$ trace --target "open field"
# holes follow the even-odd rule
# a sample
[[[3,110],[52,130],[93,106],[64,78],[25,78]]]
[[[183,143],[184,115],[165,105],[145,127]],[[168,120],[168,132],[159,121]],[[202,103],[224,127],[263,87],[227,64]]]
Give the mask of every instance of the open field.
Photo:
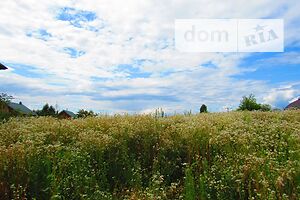
[[[163,118],[156,118],[152,116],[105,116],[101,117],[71,120],[60,120],[45,117],[35,118],[17,118],[0,125],[0,199],[145,199],[292,199],[296,200],[300,198],[300,111],[286,111],[284,112],[237,112],[218,114],[202,114],[191,116],[175,116]]]

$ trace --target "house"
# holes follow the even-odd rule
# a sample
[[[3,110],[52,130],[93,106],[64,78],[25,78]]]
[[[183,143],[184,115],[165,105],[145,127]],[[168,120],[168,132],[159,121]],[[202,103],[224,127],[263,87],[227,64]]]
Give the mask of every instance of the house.
[[[16,103],[11,102],[9,103],[8,104],[9,109],[17,112],[23,115],[29,115],[36,116],[37,114],[24,105],[23,106],[22,102]]]
[[[300,109],[300,98],[299,96],[298,100],[295,101],[289,104],[285,109],[285,110],[296,109]]]
[[[58,115],[58,118],[63,119],[71,119],[76,117],[76,116],[73,112],[65,110],[61,111]]]
[[[7,67],[0,63],[0,70],[4,70],[9,69]]]
[[[38,115],[36,113],[32,111],[24,105],[23,106],[22,102],[16,103],[11,102],[6,104],[5,104],[1,106],[1,111],[7,113],[13,113],[17,114],[16,113],[26,116],[34,116]]]

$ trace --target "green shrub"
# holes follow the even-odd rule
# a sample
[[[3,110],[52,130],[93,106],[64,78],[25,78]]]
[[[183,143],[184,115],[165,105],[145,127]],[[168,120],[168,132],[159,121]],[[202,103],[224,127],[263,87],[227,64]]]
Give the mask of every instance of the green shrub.
[[[257,103],[257,101],[254,95],[252,94],[251,93],[248,97],[244,96],[242,99],[238,108],[239,111],[246,111],[244,110],[251,111],[259,110],[262,111],[271,111],[271,106],[268,104],[261,104]]]

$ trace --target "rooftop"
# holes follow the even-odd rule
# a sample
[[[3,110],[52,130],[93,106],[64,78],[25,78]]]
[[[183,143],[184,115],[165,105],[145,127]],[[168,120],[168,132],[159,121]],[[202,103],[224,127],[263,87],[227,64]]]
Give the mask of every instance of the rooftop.
[[[300,98],[297,98],[299,99],[289,104],[285,109],[297,108],[300,109]]]
[[[0,70],[4,70],[9,69],[7,67],[0,63]]]
[[[73,118],[77,116],[73,113],[73,112],[65,110],[61,111],[61,113],[64,112],[68,115]]]
[[[35,113],[28,108],[21,103],[23,102],[17,103],[16,103],[10,102],[12,103],[8,103],[8,106],[14,110],[20,112],[21,114],[32,115],[36,115]]]

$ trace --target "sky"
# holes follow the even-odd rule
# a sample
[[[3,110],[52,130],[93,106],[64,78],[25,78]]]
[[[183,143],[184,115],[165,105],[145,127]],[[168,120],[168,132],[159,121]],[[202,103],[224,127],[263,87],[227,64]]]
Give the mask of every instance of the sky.
[[[254,94],[260,103],[267,103],[276,108],[284,108],[287,104],[300,96],[300,0],[223,0],[126,0],[50,0],[45,1],[35,0],[0,0],[0,61],[10,69],[0,72],[0,92],[7,93],[15,97],[14,101],[20,102],[32,109],[39,109],[46,103],[54,105],[60,110],[67,109],[75,112],[81,109],[85,109],[103,113],[148,113],[158,108],[162,108],[169,113],[190,111],[198,112],[201,105],[206,104],[210,112],[221,112],[228,108],[235,109],[244,95]],[[174,44],[174,23],[176,19],[200,19],[203,18],[238,18],[242,19],[263,18],[277,18],[284,19],[285,27],[285,51],[278,53],[185,53],[177,51]]]

